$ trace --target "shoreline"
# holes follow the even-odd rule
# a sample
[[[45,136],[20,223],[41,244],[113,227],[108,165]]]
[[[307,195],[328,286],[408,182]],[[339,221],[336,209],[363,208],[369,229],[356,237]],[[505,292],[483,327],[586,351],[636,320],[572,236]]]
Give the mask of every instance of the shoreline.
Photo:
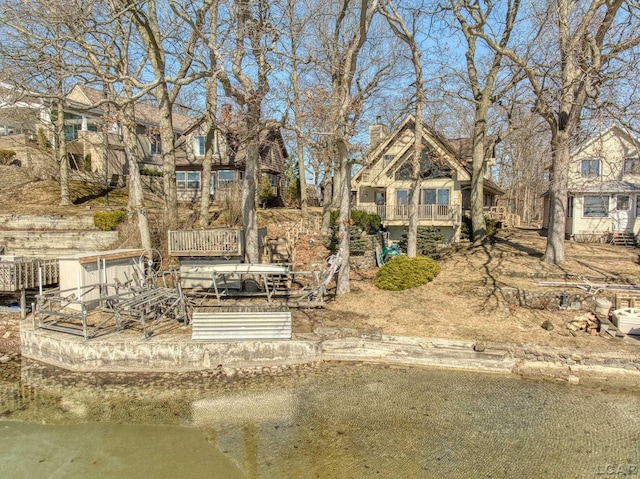
[[[295,335],[292,340],[254,341],[194,341],[186,334],[166,334],[144,341],[126,333],[87,341],[82,338],[56,332],[36,329],[26,320],[20,327],[21,356],[26,358],[75,372],[111,372],[150,373],[219,371],[227,377],[277,373],[282,369],[329,361],[364,362],[413,367],[429,367],[516,375],[529,379],[544,379],[575,384],[585,381],[599,383],[611,381],[629,386],[640,387],[640,355],[626,352],[587,353],[555,347],[406,336],[383,335],[376,331],[330,328],[319,328],[313,333]]]

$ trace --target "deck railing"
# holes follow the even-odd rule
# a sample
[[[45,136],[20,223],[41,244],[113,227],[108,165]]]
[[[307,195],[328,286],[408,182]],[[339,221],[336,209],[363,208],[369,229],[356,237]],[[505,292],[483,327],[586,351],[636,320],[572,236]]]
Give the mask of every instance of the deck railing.
[[[169,231],[168,242],[168,251],[170,255],[177,256],[241,256],[243,253],[243,245],[242,230],[226,228],[215,228],[217,229],[197,230],[185,230]]]
[[[57,259],[44,260],[38,259],[27,259],[18,261],[0,261],[0,291],[7,292],[12,292],[19,291],[23,288],[28,289],[39,287],[41,281],[43,286],[58,283],[59,277],[59,268]]]
[[[408,219],[409,213],[409,205],[403,205],[386,206],[378,205],[356,205],[354,209],[370,213],[379,215],[382,220],[404,220]],[[418,220],[454,220],[455,206],[447,205],[442,205],[431,204],[427,205],[418,205]]]

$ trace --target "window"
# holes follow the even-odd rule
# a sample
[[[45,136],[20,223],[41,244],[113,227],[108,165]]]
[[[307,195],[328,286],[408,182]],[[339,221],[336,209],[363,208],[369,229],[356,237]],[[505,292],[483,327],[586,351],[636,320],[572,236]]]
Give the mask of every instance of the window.
[[[205,137],[203,136],[197,136],[195,139],[195,155],[198,156],[204,156],[205,154]]]
[[[583,217],[607,217],[609,209],[609,196],[584,196],[583,213]]]
[[[408,203],[408,190],[396,190],[396,205],[405,205],[405,207]]]
[[[199,171],[191,171],[187,172],[187,189],[192,190],[200,190],[201,176],[201,172]]]
[[[624,174],[635,175],[640,175],[640,158],[625,158],[624,163],[624,168],[623,170]]]
[[[235,177],[235,171],[233,170],[219,170],[218,173],[218,180],[221,181],[234,181]]]
[[[182,171],[177,171],[176,174],[176,186],[177,190],[186,190],[186,172]]]
[[[176,171],[176,186],[177,190],[200,190],[201,180],[201,171]]]
[[[150,133],[149,132],[148,137],[150,144],[150,155],[159,154],[162,152],[160,133]]]
[[[589,176],[600,176],[600,160],[596,159],[586,159],[581,161],[581,175],[586,177]]]
[[[435,204],[444,205],[449,205],[450,195],[450,189],[421,189],[421,204],[426,205],[431,205]]]
[[[278,176],[274,174],[268,174],[269,180],[272,187],[277,188],[278,184]]]
[[[392,161],[395,155],[383,155],[383,168],[386,168]]]

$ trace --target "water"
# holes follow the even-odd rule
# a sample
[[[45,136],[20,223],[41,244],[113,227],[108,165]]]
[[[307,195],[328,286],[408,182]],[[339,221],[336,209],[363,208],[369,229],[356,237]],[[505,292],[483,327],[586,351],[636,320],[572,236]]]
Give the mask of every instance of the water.
[[[610,390],[556,383],[527,381],[511,376],[360,364],[328,364],[283,376],[230,381],[211,373],[144,375],[110,374],[73,374],[30,363],[24,368],[21,385],[4,383],[0,405],[0,476],[4,478],[166,477],[261,478],[479,478],[604,477],[614,467],[640,478],[640,395],[637,390]]]

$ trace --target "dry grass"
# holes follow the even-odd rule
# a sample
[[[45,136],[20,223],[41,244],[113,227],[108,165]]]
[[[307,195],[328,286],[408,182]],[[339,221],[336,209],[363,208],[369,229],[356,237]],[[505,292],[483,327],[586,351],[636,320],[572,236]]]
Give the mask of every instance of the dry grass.
[[[319,326],[342,327],[380,330],[386,334],[449,338],[557,346],[587,351],[632,350],[640,352],[640,340],[636,346],[608,336],[592,336],[581,332],[574,338],[566,328],[566,322],[579,315],[580,311],[560,311],[554,303],[547,309],[531,309],[509,305],[504,301],[503,292],[506,287],[533,290],[544,288],[534,286],[531,279],[510,276],[514,273],[549,273],[575,276],[574,282],[581,275],[604,275],[635,279],[640,272],[637,262],[637,250],[605,245],[590,245],[567,242],[567,252],[570,259],[560,266],[543,263],[540,258],[544,249],[545,240],[536,230],[510,230],[500,232],[496,242],[478,246],[464,246],[441,261],[442,271],[434,281],[423,286],[402,292],[381,291],[374,287],[370,272],[352,274],[350,294],[336,298],[325,310],[295,312],[297,330],[310,331]],[[555,326],[551,332],[540,326],[547,319]]]

